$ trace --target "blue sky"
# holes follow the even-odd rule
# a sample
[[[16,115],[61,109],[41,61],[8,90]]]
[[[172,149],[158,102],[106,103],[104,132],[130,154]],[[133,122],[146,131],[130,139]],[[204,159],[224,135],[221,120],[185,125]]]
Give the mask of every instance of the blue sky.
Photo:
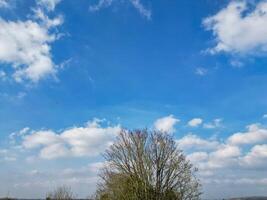
[[[132,128],[154,128],[174,134],[178,144],[199,169],[199,176],[203,184],[204,198],[220,198],[249,195],[266,195],[267,181],[266,165],[267,155],[267,106],[266,83],[267,73],[266,65],[267,47],[267,2],[263,0],[255,1],[201,0],[196,1],[178,0],[168,2],[161,0],[33,0],[0,0],[0,176],[0,196],[10,195],[22,197],[42,197],[54,187],[64,183],[70,185],[79,196],[83,197],[93,192],[97,173],[102,163],[101,154],[114,137],[121,127]]]

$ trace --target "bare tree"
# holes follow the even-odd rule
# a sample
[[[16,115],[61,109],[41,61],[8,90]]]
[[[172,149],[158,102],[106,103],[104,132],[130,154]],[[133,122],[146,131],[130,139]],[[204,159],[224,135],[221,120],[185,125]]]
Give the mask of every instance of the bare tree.
[[[61,186],[57,188],[53,191],[47,194],[47,195],[46,199],[49,200],[70,200],[75,199],[75,196],[72,191],[70,187],[66,186]]]
[[[119,135],[116,142],[105,152],[104,156],[108,164],[104,169],[101,175],[102,181],[98,188],[97,195],[98,199],[106,200],[141,200],[196,200],[200,198],[200,185],[195,176],[196,169],[192,165],[185,157],[182,152],[177,147],[176,143],[172,137],[165,133],[154,131],[150,132],[146,130],[140,130],[132,131],[122,130]]]

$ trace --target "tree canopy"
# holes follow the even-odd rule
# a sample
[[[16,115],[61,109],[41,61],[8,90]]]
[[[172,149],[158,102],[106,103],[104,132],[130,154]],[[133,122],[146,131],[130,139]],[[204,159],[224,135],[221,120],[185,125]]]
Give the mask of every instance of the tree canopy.
[[[185,157],[181,150],[179,150],[175,141],[171,135],[158,131],[138,130],[132,131],[126,130],[122,130],[113,145],[109,147],[104,154],[104,158],[106,159],[106,164],[100,175],[101,179],[96,195],[97,199],[102,200],[195,200],[199,199],[201,194],[200,189],[200,184],[198,180],[195,176],[196,169]]]

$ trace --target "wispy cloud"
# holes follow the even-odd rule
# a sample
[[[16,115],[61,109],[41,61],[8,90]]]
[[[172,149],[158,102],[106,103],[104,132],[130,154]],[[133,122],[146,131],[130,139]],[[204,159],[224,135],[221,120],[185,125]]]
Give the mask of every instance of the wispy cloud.
[[[201,67],[197,67],[195,70],[195,74],[200,76],[204,76],[207,75],[208,71],[206,68]]]
[[[141,0],[130,0],[130,1],[135,8],[139,11],[139,13],[148,19],[151,19],[152,14],[151,10],[146,9],[140,1]]]
[[[202,124],[204,125],[202,126],[207,129],[211,129],[218,128],[222,126],[222,123],[223,119],[219,118],[215,119],[211,122]]]
[[[37,3],[42,6],[46,8],[47,10],[52,11],[54,10],[57,4],[61,2],[61,0],[37,0]]]
[[[146,8],[145,7],[141,2],[140,0],[125,0],[121,2],[128,2],[143,16],[147,19],[151,19],[152,13],[152,11]],[[99,0],[97,4],[89,6],[89,10],[92,12],[98,11],[104,8],[110,7],[113,3],[118,2],[118,0]]]
[[[106,7],[109,7],[113,2],[115,0],[99,0],[97,4],[93,5],[91,5],[90,4],[89,9],[91,12],[100,11],[98,10],[102,9]]]

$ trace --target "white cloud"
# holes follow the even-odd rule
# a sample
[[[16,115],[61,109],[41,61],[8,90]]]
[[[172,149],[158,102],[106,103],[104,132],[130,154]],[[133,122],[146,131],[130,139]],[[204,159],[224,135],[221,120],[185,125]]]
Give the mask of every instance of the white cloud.
[[[206,152],[195,152],[190,154],[186,157],[193,163],[198,163],[204,161],[206,161],[208,158],[208,153]]]
[[[203,120],[200,118],[195,118],[191,120],[188,122],[188,125],[192,127],[196,127],[200,125],[201,123],[202,125]]]
[[[267,118],[267,114],[265,114],[261,117],[263,118]]]
[[[245,145],[239,146],[240,143],[231,143],[230,138],[237,133],[233,133],[229,138],[220,139],[216,138],[212,139],[210,138],[206,139],[196,135],[189,134],[178,140],[177,143],[182,150],[187,154],[187,158],[199,169],[198,176],[203,184],[204,191],[211,188],[213,190],[215,185],[220,188],[230,188],[234,183],[237,188],[241,188],[243,193],[243,187],[250,187],[254,184],[258,184],[253,189],[263,186],[266,186],[267,146],[266,142],[257,140],[251,148],[251,144],[241,143]],[[37,161],[45,163],[48,160],[59,158],[69,158],[78,157],[86,162],[90,156],[97,156],[113,142],[117,134],[120,130],[120,126],[102,125],[100,120],[94,120],[83,126],[75,127],[59,131],[47,130],[34,131],[27,128],[12,134],[11,139],[17,139],[13,137],[19,137],[20,139],[16,140],[23,148],[19,149],[22,154],[27,156],[30,155],[29,160],[29,164],[34,164],[37,158],[44,159]],[[81,192],[80,185],[94,185],[97,180],[96,175],[104,163],[97,157],[97,162],[88,164],[84,166],[75,166],[78,168],[68,168],[60,169],[60,172],[54,169],[50,169],[45,173],[41,170],[34,168],[29,171],[27,178],[22,181],[14,178],[16,186],[24,191],[36,187],[48,189],[47,188],[51,183],[56,184],[69,184],[77,191]],[[16,154],[13,158],[12,152],[7,149],[3,149],[0,153],[0,162],[7,161],[12,158],[16,159]],[[172,115],[160,119],[172,118],[176,119]],[[255,129],[262,129],[259,124]],[[88,186],[85,191],[88,193]]]
[[[59,37],[54,28],[62,24],[63,20],[61,16],[51,19],[45,14],[42,6],[38,8],[32,8],[34,14],[28,16],[28,20],[20,21],[22,20],[12,21],[6,20],[0,17],[0,63],[6,63],[12,67],[12,71],[7,73],[7,71],[1,71],[1,75],[9,76],[11,73],[16,82],[21,82],[27,80],[35,83],[49,75],[55,75],[57,66],[52,62],[51,48],[51,44]],[[55,5],[59,0],[37,0],[38,5]]]
[[[267,144],[262,144],[264,145],[255,145],[250,151],[242,160],[242,164],[243,164],[254,167],[257,166],[266,166],[267,162]]]
[[[209,140],[203,139],[196,135],[190,134],[189,134],[178,140],[177,141],[178,147],[184,150],[189,149],[214,149],[218,147],[219,143],[217,141],[213,140]]]
[[[97,4],[93,5],[92,4],[89,8],[89,10],[92,12],[98,11],[103,8],[108,7],[113,3],[113,0],[99,0]]]
[[[40,149],[39,156],[44,159],[53,159],[61,157],[85,157],[96,156],[103,151],[110,145],[117,134],[121,130],[120,126],[109,126],[104,128],[100,126],[100,121],[96,119],[88,123],[82,127],[74,127],[63,131],[59,133],[49,130],[38,131],[34,131],[30,134],[24,135],[22,138],[22,146],[26,149]]]
[[[267,2],[263,1],[259,2],[253,9],[244,1],[231,1],[226,8],[223,9],[216,14],[205,19],[203,23],[207,30],[211,30],[214,36],[217,43],[215,47],[211,49],[212,53],[222,52],[237,53],[256,53],[254,52],[266,53],[267,49]]]
[[[48,146],[54,144],[60,143],[62,141],[61,137],[54,132],[50,130],[46,131],[40,131],[34,132],[31,134],[27,135],[23,137],[23,143],[22,143],[24,147],[28,149],[44,146]]]
[[[201,67],[197,67],[195,70],[195,74],[200,76],[204,76],[207,75],[208,71],[206,68]]]
[[[185,150],[190,150],[188,155],[188,159],[196,165],[200,170],[202,175],[212,174],[216,174],[215,170],[220,169],[222,173],[226,170],[245,170],[246,172],[247,168],[252,169],[266,169],[267,163],[267,144],[257,144],[248,151],[245,149],[248,147],[242,148],[229,142],[230,137],[224,141],[211,141],[200,138],[195,135],[188,135],[183,138],[177,141],[179,147]]]
[[[209,158],[206,160],[200,163],[199,164],[200,169],[206,171],[213,171],[217,169],[226,169],[234,167],[238,167],[238,158],[241,154],[241,150],[238,147],[226,145],[222,145],[219,149],[215,151],[208,154]]]
[[[267,141],[267,129],[261,128],[259,124],[252,124],[247,127],[248,131],[246,132],[239,132],[234,134],[228,138],[228,142],[235,145],[248,144],[263,143],[261,142]]]
[[[241,61],[234,59],[230,61],[230,65],[236,68],[240,68],[243,67],[244,63],[241,62]]]
[[[205,175],[208,171],[209,174],[213,174],[214,170],[219,169],[225,169],[233,167],[239,167],[239,158],[242,154],[242,152],[240,148],[239,147],[221,143],[217,143],[217,148],[214,149],[210,151],[208,148],[205,149],[209,151],[199,151],[201,152],[196,151],[188,155],[188,158],[202,171],[203,171]]]
[[[162,118],[157,119],[154,123],[154,127],[156,130],[168,133],[172,133],[175,132],[175,128],[174,127],[180,120],[176,118],[172,115],[167,116]]]
[[[220,159],[224,159],[233,157],[237,157],[237,156],[241,155],[241,151],[239,147],[230,145],[226,144],[228,145],[223,145],[217,150],[211,153],[210,155],[215,158]]]
[[[26,127],[16,132],[11,133],[9,136],[9,138],[12,142],[13,143],[17,142],[15,141],[17,137],[20,137],[26,134],[30,131],[30,128],[28,127]]]
[[[18,82],[25,80],[29,80],[33,82],[37,82],[48,75],[52,75],[56,73],[56,67],[52,60],[50,50],[51,49],[50,44],[56,40],[56,35],[50,33],[50,29],[54,26],[59,25],[62,21],[58,18],[55,19],[53,24],[47,24],[46,21],[41,21],[39,22],[31,20],[21,21],[7,21],[0,18],[0,62],[6,63],[11,65],[14,71],[13,75],[14,79]]]
[[[151,10],[146,9],[140,1],[141,0],[130,0],[131,3],[134,7],[135,8],[139,11],[140,14],[148,19],[152,19],[151,18],[152,13]]]
[[[125,2],[125,1],[130,3],[141,15],[148,19],[151,19],[152,11],[144,7],[140,0],[125,0],[120,2]],[[89,6],[89,10],[92,12],[98,11],[102,9],[110,6],[114,3],[120,1],[114,0],[99,0],[97,4]]]
[[[69,150],[63,142],[62,143],[58,142],[60,143],[54,143],[47,145],[45,145],[40,151],[40,155],[39,153],[40,158],[45,159],[54,159],[62,157],[66,157],[71,156],[71,151],[69,151]]]
[[[61,0],[37,0],[38,4],[42,6],[43,6],[50,11],[53,11],[58,3],[60,3]]]
[[[212,122],[208,123],[205,123],[203,126],[203,128],[210,129],[218,128],[222,126],[221,123],[223,120],[219,118],[216,118],[218,119],[214,119]]]
[[[239,188],[249,187],[253,184],[257,185],[256,187],[266,186],[266,172],[265,174],[267,163],[267,147],[266,140],[261,139],[265,132],[260,126],[259,124],[256,124],[248,126],[248,131],[237,136],[236,132],[227,138],[219,140],[218,139],[214,140],[200,138],[199,136],[190,134],[183,137],[182,139],[178,140],[178,146],[187,152],[187,157],[199,170],[198,176],[203,184],[204,190],[211,188],[214,190],[216,187],[223,188],[227,188],[231,190],[228,185],[234,185]],[[249,149],[251,144],[256,144],[250,150]],[[213,187],[215,183],[218,186]],[[259,132],[256,135],[255,132]],[[241,146],[238,144],[244,144]]]

